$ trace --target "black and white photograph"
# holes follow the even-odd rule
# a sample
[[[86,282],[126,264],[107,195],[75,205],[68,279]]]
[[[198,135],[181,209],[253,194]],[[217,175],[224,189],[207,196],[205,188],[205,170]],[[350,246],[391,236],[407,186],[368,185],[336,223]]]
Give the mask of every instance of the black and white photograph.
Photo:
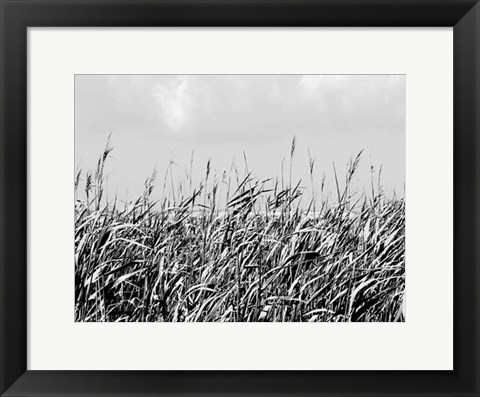
[[[75,297],[74,318],[76,322],[405,322],[406,80],[404,75],[75,75],[75,158],[74,191]]]

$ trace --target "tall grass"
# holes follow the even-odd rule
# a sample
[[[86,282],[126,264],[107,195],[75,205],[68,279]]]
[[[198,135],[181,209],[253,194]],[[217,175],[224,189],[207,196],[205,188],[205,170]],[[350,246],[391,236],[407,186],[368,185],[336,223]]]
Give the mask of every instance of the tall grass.
[[[343,183],[335,169],[337,199],[329,204],[323,194],[324,179],[316,180],[314,160],[309,156],[310,184],[323,186],[319,205],[314,194],[306,198],[299,181],[291,181],[295,144],[294,140],[291,147],[287,180],[279,179],[259,180],[252,175],[245,155],[245,171],[241,172],[235,166],[219,180],[208,161],[203,180],[195,186],[190,172],[185,183],[176,183],[170,167],[164,179],[164,185],[170,184],[169,193],[156,202],[151,198],[156,181],[156,172],[146,180],[144,194],[135,201],[125,206],[116,199],[109,201],[104,198],[104,168],[112,149],[109,143],[100,157],[95,171],[85,173],[79,170],[75,178],[76,201],[75,210],[75,315],[76,321],[320,321],[403,321],[402,304],[405,285],[405,198],[386,198],[378,187],[376,191],[372,182],[372,195],[356,194],[351,191],[352,180],[361,158],[361,154],[350,160]]]

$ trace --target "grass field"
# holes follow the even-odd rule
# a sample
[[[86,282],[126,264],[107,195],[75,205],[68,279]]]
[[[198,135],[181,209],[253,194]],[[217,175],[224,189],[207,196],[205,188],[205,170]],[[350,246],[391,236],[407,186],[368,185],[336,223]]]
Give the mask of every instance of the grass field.
[[[336,189],[333,202],[321,197],[306,197],[302,183],[323,185],[322,179],[317,179],[314,160],[309,158],[310,180],[291,182],[292,159],[295,155],[295,140],[293,140],[287,170],[280,178],[259,181],[249,169],[245,158],[245,172],[234,168],[219,179],[206,163],[204,180],[194,185],[191,179],[181,182],[170,179],[168,192],[160,200],[153,200],[152,192],[156,184],[156,173],[146,180],[144,194],[132,203],[122,203],[115,199],[106,202],[104,185],[106,164],[112,149],[108,144],[92,172],[79,171],[75,179],[75,321],[146,321],[150,322],[193,321],[255,321],[283,322],[404,321],[402,307],[405,285],[405,201],[403,197],[386,198],[378,183],[373,183],[370,194],[352,192],[351,185],[362,154],[352,158],[342,179],[335,171]]]

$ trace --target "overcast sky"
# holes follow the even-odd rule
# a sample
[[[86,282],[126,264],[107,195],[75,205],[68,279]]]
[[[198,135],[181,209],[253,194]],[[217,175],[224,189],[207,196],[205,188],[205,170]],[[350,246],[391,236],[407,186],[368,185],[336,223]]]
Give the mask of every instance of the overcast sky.
[[[76,75],[75,80],[75,165],[84,169],[93,169],[110,133],[114,150],[107,166],[109,193],[117,192],[120,198],[133,200],[142,192],[145,180],[156,166],[160,177],[172,159],[175,163],[175,175],[183,175],[185,170],[189,170],[191,153],[195,149],[193,174],[197,181],[204,175],[206,162],[211,159],[212,169],[217,169],[219,176],[234,160],[243,168],[243,150],[246,154],[249,168],[260,178],[280,176],[282,157],[288,158],[292,137],[296,135],[297,143],[293,175],[295,179],[303,178],[305,187],[309,188],[307,148],[316,162],[315,170],[318,181],[325,172],[327,179],[326,189],[333,189],[333,162],[343,174],[348,159],[365,149],[356,181],[357,189],[370,188],[370,164],[383,167],[382,180],[386,193],[404,194],[405,168],[405,76],[399,75]]]

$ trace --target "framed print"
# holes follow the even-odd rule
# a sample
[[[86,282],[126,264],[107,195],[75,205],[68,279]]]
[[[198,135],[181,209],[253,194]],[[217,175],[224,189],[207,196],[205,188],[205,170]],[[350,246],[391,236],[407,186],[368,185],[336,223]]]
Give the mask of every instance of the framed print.
[[[298,2],[262,1],[258,2],[2,1],[1,147],[1,392],[4,396],[65,394],[90,395],[234,395],[478,395],[478,206],[479,6],[476,1]]]
[[[405,294],[405,200],[403,191],[405,163],[405,75],[75,75],[75,156],[78,162],[89,160],[98,148],[98,139],[107,140],[94,170],[84,170],[79,163],[75,179],[75,260],[75,322],[392,322],[404,320]],[[385,156],[378,160],[384,167],[362,161],[365,146],[371,157]],[[153,122],[143,130],[135,121],[138,111]],[[141,176],[147,157],[155,166],[147,180]],[[345,158],[347,169],[338,173],[335,159]],[[315,174],[317,169],[328,169],[333,165],[333,176]],[[100,133],[113,125],[119,136]],[[374,119],[380,126],[361,125]],[[386,129],[390,134],[388,142],[381,139]],[[355,156],[344,155],[357,146]],[[158,159],[168,159],[165,165],[157,164]],[[119,141],[117,152],[112,141]]]

